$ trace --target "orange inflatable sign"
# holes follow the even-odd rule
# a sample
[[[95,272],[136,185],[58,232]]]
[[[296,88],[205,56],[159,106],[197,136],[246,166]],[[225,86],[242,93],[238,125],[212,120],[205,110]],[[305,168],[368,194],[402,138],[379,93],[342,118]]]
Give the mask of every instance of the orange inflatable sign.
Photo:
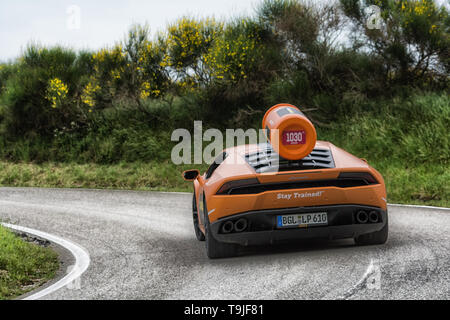
[[[315,146],[317,138],[316,130],[310,120],[295,106],[288,104],[279,104],[270,108],[266,113],[263,119],[262,126],[266,133],[268,139],[276,152],[282,157],[288,160],[298,160],[303,158],[311,153]]]

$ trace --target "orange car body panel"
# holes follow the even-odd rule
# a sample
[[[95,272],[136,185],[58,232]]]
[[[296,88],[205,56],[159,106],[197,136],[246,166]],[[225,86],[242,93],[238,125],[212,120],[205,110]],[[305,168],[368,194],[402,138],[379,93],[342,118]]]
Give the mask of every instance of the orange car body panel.
[[[226,149],[228,156],[209,179],[205,179],[205,174],[194,181],[194,187],[198,208],[202,207],[201,197],[204,193],[209,213],[208,217],[211,223],[221,218],[241,213],[259,210],[298,207],[309,207],[329,205],[356,204],[376,207],[387,210],[385,184],[382,175],[363,160],[358,158],[328,142],[317,140],[315,148],[330,149],[335,163],[335,168],[329,169],[302,170],[265,173],[258,173],[244,160],[245,154],[258,151],[258,145],[244,145]],[[312,188],[268,191],[256,194],[230,195],[220,195],[216,194],[223,184],[230,181],[257,178],[260,183],[289,182],[297,180],[318,180],[335,179],[342,172],[368,172],[380,183],[364,186],[341,188],[332,186]],[[200,228],[204,233],[204,221],[200,221]],[[198,219],[202,219],[201,214]]]

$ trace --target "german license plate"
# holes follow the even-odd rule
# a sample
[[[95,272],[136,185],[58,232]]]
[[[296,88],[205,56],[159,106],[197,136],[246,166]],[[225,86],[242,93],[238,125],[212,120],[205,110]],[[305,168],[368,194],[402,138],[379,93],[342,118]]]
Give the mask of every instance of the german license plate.
[[[282,136],[282,141],[283,145],[296,145],[305,144],[306,142],[306,134],[305,130],[296,130],[292,131],[283,131]]]
[[[318,226],[323,225],[328,225],[328,217],[326,212],[319,212],[317,213],[309,213],[301,214],[287,215],[277,216],[277,225],[279,228],[298,227]]]

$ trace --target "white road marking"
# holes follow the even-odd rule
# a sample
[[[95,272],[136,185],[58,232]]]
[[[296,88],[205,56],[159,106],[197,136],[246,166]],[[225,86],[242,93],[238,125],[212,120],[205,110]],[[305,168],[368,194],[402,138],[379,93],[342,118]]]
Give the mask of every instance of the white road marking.
[[[24,227],[6,223],[2,223],[3,226],[10,229],[31,234],[57,244],[70,251],[75,258],[75,265],[68,274],[54,284],[27,297],[23,300],[37,300],[62,288],[72,283],[79,278],[88,268],[90,264],[90,258],[87,250],[76,244],[68,240],[40,231]]]
[[[359,289],[363,287],[363,286],[366,282],[369,276],[373,273],[374,267],[374,262],[372,258],[370,262],[370,263],[365,272],[358,282],[341,297],[340,300],[345,300],[356,293]]]
[[[388,204],[388,206],[397,207],[402,207],[419,208],[429,209],[438,210],[443,210],[450,211],[450,208],[442,207],[428,206],[416,205],[398,204]]]

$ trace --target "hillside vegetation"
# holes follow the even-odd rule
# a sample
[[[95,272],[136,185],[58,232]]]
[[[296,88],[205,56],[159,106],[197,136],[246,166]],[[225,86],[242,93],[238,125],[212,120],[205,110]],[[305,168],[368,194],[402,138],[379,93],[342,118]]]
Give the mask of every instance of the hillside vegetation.
[[[171,132],[178,127],[193,130],[193,120],[202,120],[204,128],[258,128],[266,108],[284,101],[299,106],[314,123],[322,140],[328,140],[367,160],[385,175],[391,202],[449,205],[450,114],[449,81],[450,60],[449,11],[430,0],[369,0],[365,1],[347,0],[321,5],[295,0],[267,0],[261,2],[253,15],[236,17],[225,21],[209,18],[182,17],[161,31],[151,34],[146,26],[133,25],[125,39],[96,52],[76,51],[67,48],[30,45],[16,61],[0,65],[0,181],[4,185],[122,188],[160,190],[187,190],[178,173],[186,166],[178,167],[170,163],[170,152],[175,143],[171,141]],[[375,4],[380,10],[377,21],[369,17],[366,9]]]

